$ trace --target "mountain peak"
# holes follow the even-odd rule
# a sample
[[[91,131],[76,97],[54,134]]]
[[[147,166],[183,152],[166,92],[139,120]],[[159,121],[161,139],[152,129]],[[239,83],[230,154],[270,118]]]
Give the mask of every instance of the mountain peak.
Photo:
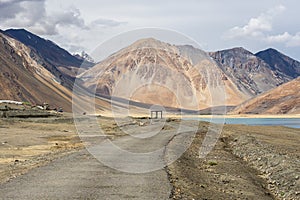
[[[130,46],[134,48],[142,48],[146,47],[157,48],[161,48],[163,47],[170,46],[169,44],[161,41],[157,39],[150,37],[151,38],[146,38],[140,39],[135,42],[131,45]]]
[[[161,42],[161,41],[152,37],[148,37],[150,38],[143,38],[136,41],[135,43],[144,43],[145,42],[150,43]]]
[[[289,76],[293,78],[300,76],[300,62],[297,61],[285,55],[277,50],[272,48],[268,48],[268,49],[261,51],[255,54],[258,57],[263,60],[270,65],[271,69],[276,70]]]
[[[235,47],[233,48],[221,50],[219,50],[215,52],[209,52],[209,55],[213,57],[217,55],[217,54],[219,55],[223,55],[227,57],[229,56],[230,57],[247,57],[251,56],[250,57],[254,56],[254,54],[248,50],[242,47]]]
[[[230,51],[236,53],[237,53],[252,54],[253,56],[253,53],[246,49],[242,47],[235,47],[231,49],[223,50],[224,51]]]
[[[26,32],[32,34],[30,32],[23,28],[17,29],[12,28],[10,29],[4,30],[10,32],[14,31],[19,32]]]
[[[250,94],[254,96],[258,94],[271,89],[281,84],[287,80],[289,80],[287,76],[282,77],[278,77],[277,74],[272,72],[273,71],[268,64],[258,57],[249,51],[241,47],[236,47],[238,48],[234,48],[210,53],[210,56],[217,61],[224,72],[226,74],[230,77],[242,88]]]
[[[4,31],[4,33],[16,39],[19,39],[15,37],[20,36],[26,37],[27,36],[26,40],[27,39],[34,39],[32,38],[40,39],[44,39],[39,36],[34,34],[23,28],[21,29],[8,29]]]
[[[280,53],[279,51],[273,48],[269,48],[263,51],[275,52]]]

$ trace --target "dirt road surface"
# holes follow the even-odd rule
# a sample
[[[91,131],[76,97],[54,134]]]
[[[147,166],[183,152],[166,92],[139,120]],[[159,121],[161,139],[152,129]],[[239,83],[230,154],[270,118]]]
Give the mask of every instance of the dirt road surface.
[[[136,137],[128,136],[122,137],[113,141],[115,145],[119,146],[123,149],[133,152],[139,156],[128,157],[126,151],[116,151],[112,146],[106,145],[110,143],[103,139],[102,145],[93,144],[89,146],[88,150],[93,152],[96,158],[91,155],[86,149],[61,158],[54,161],[45,166],[37,168],[4,184],[0,185],[0,199],[20,199],[24,200],[29,199],[110,199],[168,199],[171,193],[172,187],[168,179],[168,175],[164,165],[164,157],[165,147],[176,132],[170,127],[166,128],[160,134],[156,134],[156,130],[161,129],[160,124],[155,124],[144,127],[134,126],[127,130]],[[122,171],[110,168],[97,160],[100,157],[105,163]],[[94,140],[89,137],[88,140],[99,142],[99,138]],[[153,137],[148,137],[148,133]],[[157,152],[152,154],[151,152]]]
[[[48,165],[31,171],[27,174],[16,178],[5,184],[0,186],[0,199],[21,199],[25,200],[34,199],[101,199],[105,200],[116,199],[168,199],[171,187],[167,178],[167,174],[164,170],[160,170],[145,174],[134,174],[124,173],[110,168],[100,163],[85,150],[79,152],[57,160]]]

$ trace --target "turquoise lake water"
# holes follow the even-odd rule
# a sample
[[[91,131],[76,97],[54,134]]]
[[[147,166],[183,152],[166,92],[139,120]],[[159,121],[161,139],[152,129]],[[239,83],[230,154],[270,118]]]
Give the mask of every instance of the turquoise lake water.
[[[184,118],[188,120],[193,120],[206,121],[214,123],[219,123],[234,124],[256,125],[271,126],[285,126],[295,128],[300,128],[300,118],[223,118],[225,119],[215,118],[212,119],[208,118]]]

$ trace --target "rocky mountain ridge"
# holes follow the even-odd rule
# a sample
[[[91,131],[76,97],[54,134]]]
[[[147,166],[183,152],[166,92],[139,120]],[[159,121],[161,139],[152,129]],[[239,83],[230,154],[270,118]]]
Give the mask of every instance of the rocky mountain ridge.
[[[300,62],[297,61],[285,55],[274,49],[270,48],[263,51],[261,51],[255,54],[255,55],[263,60],[269,65],[271,69],[277,71],[278,73],[282,73],[292,78],[298,78],[296,77],[300,76]]]
[[[41,84],[32,80],[37,79],[53,89],[53,84],[63,92],[58,93],[62,97],[66,96],[64,92],[69,94],[76,77],[89,92],[94,92],[98,95],[122,97],[121,98],[148,104],[157,104],[169,107],[193,110],[201,110],[213,107],[236,106],[263,93],[267,92],[299,76],[300,68],[299,62],[288,57],[274,49],[270,49],[254,54],[242,48],[236,48],[208,53],[189,45],[173,45],[151,38],[140,39],[131,45],[116,52],[94,66],[82,66],[83,56],[88,60],[87,54],[80,56],[73,56],[69,53],[52,42],[39,37],[25,30],[8,30],[1,33],[1,40],[2,58],[1,62],[2,80],[2,86],[6,90],[0,98],[36,102],[42,102],[32,93],[37,94],[39,89],[34,91],[30,87],[34,88]],[[84,69],[82,74],[76,75],[80,66]],[[19,82],[14,81],[13,74],[17,74]],[[28,85],[27,89],[20,89],[22,84]],[[26,71],[21,74],[22,69]],[[49,48],[54,50],[49,52]],[[15,73],[14,70],[20,71]]]
[[[96,92],[96,94],[129,98],[135,101],[172,107],[189,109],[204,108],[223,105],[226,102],[239,104],[249,97],[243,94],[229,78],[225,78],[223,73],[209,56],[205,52],[190,46],[180,46],[172,45],[150,38],[140,40],[114,54],[96,65],[79,76],[84,81],[84,86]],[[227,97],[225,94],[226,89]]]
[[[270,67],[265,61],[256,56],[252,53],[240,47],[221,51],[213,52],[209,53],[210,56],[216,60],[220,67],[226,75],[230,77],[241,89],[252,96],[255,96],[262,93],[274,88],[286,82],[291,80],[292,78],[282,72]]]
[[[192,109],[188,105],[193,95],[198,101],[198,105],[200,109],[206,109],[213,106],[236,106],[251,98],[275,88],[293,79],[285,71],[273,68],[263,60],[252,53],[242,48],[236,48],[215,52],[207,53],[201,50],[188,45],[175,46],[150,38],[145,38],[137,41],[131,45],[113,54],[79,76],[83,81],[85,86],[99,95],[116,96],[150,104],[159,104],[172,107],[179,107],[187,109]],[[195,93],[188,95],[182,93],[187,99],[179,103],[177,91],[179,86],[180,91],[187,91],[187,85],[191,88],[195,89]],[[117,87],[124,78],[124,74],[129,77],[123,82],[122,92],[115,92]],[[143,84],[147,83],[148,87],[140,87],[139,84]],[[223,91],[218,91],[217,86],[221,86]],[[176,76],[177,72],[183,76]],[[173,85],[175,80],[177,86]],[[171,76],[174,80],[169,80]],[[133,87],[136,91],[131,91]],[[220,99],[224,99],[222,103]]]

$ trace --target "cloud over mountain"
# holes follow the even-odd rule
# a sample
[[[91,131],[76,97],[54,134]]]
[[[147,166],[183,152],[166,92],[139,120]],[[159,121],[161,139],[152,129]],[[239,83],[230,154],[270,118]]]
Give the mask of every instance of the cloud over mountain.
[[[50,35],[57,34],[57,30],[59,26],[76,26],[82,28],[86,27],[84,20],[81,18],[79,10],[74,8],[66,11],[57,11],[57,13],[47,13],[45,6],[45,0],[12,0],[8,1],[0,1],[0,11],[1,15],[0,18],[6,26],[17,27],[30,27],[35,33],[45,35]]]
[[[269,47],[276,48],[286,52],[290,56],[299,59],[300,51],[296,46],[300,46],[299,31],[300,23],[298,19],[300,14],[298,10],[300,3],[293,0],[286,0],[278,3],[272,0],[258,1],[245,1],[229,0],[225,2],[209,1],[190,1],[186,2],[176,1],[164,1],[154,0],[150,2],[144,1],[127,1],[117,0],[105,1],[91,0],[87,1],[69,0],[0,0],[0,29],[24,28],[36,34],[49,38],[70,51],[77,52],[86,51],[90,53],[100,44],[113,36],[132,30],[144,27],[154,27],[178,31],[192,38],[200,44],[208,51],[214,51],[218,49],[226,49],[235,46],[242,46],[254,52]]]
[[[230,39],[234,38],[253,37],[264,37],[265,33],[272,30],[272,23],[274,19],[274,17],[281,13],[286,9],[282,4],[271,9],[264,13],[261,13],[258,17],[254,17],[249,20],[247,24],[241,27],[240,26],[236,26],[230,29],[225,35],[225,37]]]
[[[87,30],[93,27],[98,26],[117,26],[123,23],[110,19],[101,18],[97,19],[90,23],[88,23],[82,18],[81,13],[79,9],[73,6],[66,10],[58,10],[54,12],[49,12],[46,8],[46,0],[0,0],[0,18],[3,23],[7,26],[12,27],[28,27],[28,29],[38,34],[45,35],[54,35],[58,34],[58,29],[62,27],[75,27],[79,28],[83,30]]]
[[[247,38],[259,40],[264,41],[270,44],[277,43],[282,44],[288,47],[300,46],[300,32],[293,34],[287,32],[276,34],[267,34],[273,30],[273,24],[275,17],[286,11],[286,6],[280,5],[270,9],[266,12],[262,13],[257,17],[251,18],[246,25],[242,26],[236,26],[227,31],[224,35],[224,39],[240,39]]]

